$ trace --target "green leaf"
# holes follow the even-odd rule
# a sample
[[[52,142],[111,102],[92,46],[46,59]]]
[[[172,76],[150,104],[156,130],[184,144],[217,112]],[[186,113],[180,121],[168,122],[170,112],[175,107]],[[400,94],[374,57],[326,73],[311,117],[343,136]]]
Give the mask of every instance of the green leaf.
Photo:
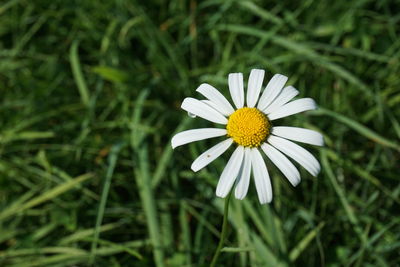
[[[105,66],[95,66],[97,67],[93,67],[92,70],[93,72],[99,75],[104,79],[112,82],[119,83],[126,81],[129,77],[128,73],[121,70],[116,69],[111,67]]]

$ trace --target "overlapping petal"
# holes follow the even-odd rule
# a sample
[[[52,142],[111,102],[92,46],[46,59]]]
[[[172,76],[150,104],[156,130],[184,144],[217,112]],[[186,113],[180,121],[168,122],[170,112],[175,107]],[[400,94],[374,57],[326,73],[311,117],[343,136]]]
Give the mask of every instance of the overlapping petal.
[[[289,86],[287,87],[285,87],[272,103],[266,108],[262,111],[266,114],[269,114],[275,111],[285,104],[291,100],[297,95],[299,94],[299,91],[294,88],[295,87]]]
[[[267,156],[273,163],[285,176],[293,186],[297,186],[300,182],[301,180],[299,171],[297,169],[289,159],[276,149],[270,145],[265,143],[261,146],[261,147],[264,152]]]
[[[281,126],[275,126],[272,130],[272,134],[291,140],[300,142],[319,146],[324,146],[323,135],[313,130],[302,128],[297,127]]]
[[[216,192],[216,196],[224,198],[229,193],[239,173],[242,164],[244,153],[244,147],[240,146],[238,146],[231,156],[220,177],[217,187]]]
[[[226,117],[224,117],[221,113],[217,111],[213,108],[205,103],[199,100],[192,98],[185,98],[181,106],[181,108],[190,113],[202,118],[210,121],[213,122],[221,124],[227,124],[228,121]]]
[[[239,179],[236,186],[235,191],[235,197],[238,199],[243,199],[247,194],[249,186],[251,173],[251,161],[250,148],[246,147],[244,153],[244,157],[240,173],[238,179]]]
[[[285,117],[302,112],[315,109],[317,108],[317,106],[314,100],[310,98],[304,98],[296,100],[295,100],[284,105],[280,107],[280,108],[268,115],[269,120],[274,120]]]
[[[226,116],[228,116],[234,112],[234,110],[232,106],[229,102],[217,89],[210,85],[205,83],[202,83],[196,90],[204,96],[210,101],[214,104],[214,108],[218,110],[221,113]]]
[[[257,148],[253,148],[251,151],[251,161],[253,173],[255,181],[256,189],[258,194],[259,202],[262,204],[268,203],[272,201],[272,189],[268,171],[262,156]]]
[[[268,143],[290,157],[297,162],[307,170],[311,175],[315,176],[319,173],[320,169],[320,165],[317,159],[309,152],[305,149],[298,145],[288,140],[278,137],[271,135],[268,139]]]
[[[289,78],[285,76],[280,74],[275,74],[269,82],[259,100],[257,107],[259,110],[263,110],[268,107],[277,96],[278,96],[282,89],[288,79]]]

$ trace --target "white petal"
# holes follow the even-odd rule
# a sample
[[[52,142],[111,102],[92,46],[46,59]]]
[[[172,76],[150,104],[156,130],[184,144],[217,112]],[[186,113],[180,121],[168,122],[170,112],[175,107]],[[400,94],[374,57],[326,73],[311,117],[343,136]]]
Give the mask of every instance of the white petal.
[[[173,149],[179,146],[189,143],[210,138],[222,136],[227,134],[227,133],[226,129],[212,128],[202,128],[200,129],[196,129],[188,130],[181,132],[177,134],[172,138],[171,143]]]
[[[241,73],[230,73],[228,77],[228,81],[230,93],[233,101],[235,105],[238,109],[243,107],[244,105],[244,95],[243,78],[243,74]]]
[[[229,192],[238,175],[242,163],[244,152],[244,147],[242,146],[238,146],[230,158],[221,175],[217,186],[216,192],[216,196],[224,198]]]
[[[199,86],[196,90],[215,104],[215,108],[224,115],[228,116],[234,112],[234,110],[230,103],[228,101],[217,89],[212,86],[208,84],[204,83]]]
[[[261,147],[264,152],[267,156],[276,166],[285,176],[293,186],[297,186],[300,182],[301,181],[300,174],[296,167],[294,166],[292,162],[289,161],[287,157],[283,155],[283,154],[273,147],[271,145],[264,143]]]
[[[290,101],[291,100],[297,95],[299,94],[299,91],[294,88],[295,87],[289,86],[287,87],[285,87],[282,91],[272,103],[265,109],[262,111],[266,114],[272,113],[273,112],[283,105]]]
[[[277,126],[272,128],[272,134],[288,139],[295,141],[306,143],[319,146],[323,146],[324,145],[323,136],[319,133],[313,130],[302,128],[295,127],[281,126]]]
[[[189,117],[194,118],[198,117],[196,115],[189,112],[187,112]]]
[[[292,142],[282,138],[271,135],[268,139],[268,142],[273,146],[285,154],[290,157],[304,167],[311,175],[315,176],[319,173],[320,169],[320,165],[316,158],[309,152],[305,149],[298,145]]]
[[[241,172],[239,175],[239,180],[236,186],[235,191],[235,197],[238,199],[242,200],[247,194],[249,186],[251,170],[251,161],[250,148],[245,148],[244,155],[243,164],[242,162]]]
[[[185,98],[181,106],[181,108],[188,112],[189,112],[197,116],[216,123],[223,124],[227,124],[227,119],[220,113],[205,103],[204,103],[199,100],[192,98]]]
[[[219,112],[219,108],[217,104],[209,100],[199,100],[202,102],[206,104],[222,114],[220,110]],[[225,115],[224,113],[223,115]]]
[[[264,77],[265,71],[260,69],[253,69],[250,74],[248,83],[247,94],[247,107],[251,108],[255,106],[259,98],[262,85]]]
[[[282,89],[288,79],[289,78],[285,76],[280,74],[275,74],[269,82],[266,87],[261,97],[257,106],[258,109],[263,110],[268,107],[277,96],[278,96]]]
[[[272,201],[272,189],[270,180],[267,168],[261,154],[260,153],[257,148],[253,148],[252,150],[251,148],[251,154],[253,174],[254,176],[256,188],[258,194],[259,202],[262,204],[268,203]]]
[[[268,115],[269,120],[274,120],[292,115],[298,113],[309,110],[312,110],[317,108],[316,104],[314,100],[310,98],[304,98],[296,100],[295,100],[280,107],[275,111]]]
[[[233,142],[233,139],[229,138],[229,139],[223,141],[212,147],[204,152],[192,163],[191,168],[194,172],[196,172],[203,168],[213,161],[225,152],[230,146]]]

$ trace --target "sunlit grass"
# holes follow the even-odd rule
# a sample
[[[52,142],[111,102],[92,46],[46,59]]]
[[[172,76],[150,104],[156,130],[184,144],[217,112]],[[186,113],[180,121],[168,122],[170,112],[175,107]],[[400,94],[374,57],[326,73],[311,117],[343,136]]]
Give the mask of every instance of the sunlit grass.
[[[282,1],[278,3],[258,1],[39,1],[6,0],[0,6],[0,266],[65,266],[94,264],[98,266],[208,266],[218,241],[222,220],[223,200],[215,197],[216,183],[229,154],[198,173],[193,173],[188,166],[199,154],[214,143],[210,141],[192,144],[172,151],[170,140],[174,133],[194,127],[210,127],[206,121],[188,118],[179,108],[180,102],[185,96],[196,96],[195,88],[206,81],[227,94],[227,73],[242,72],[246,78],[253,67],[266,69],[266,80],[277,72],[291,77],[288,83],[298,88],[301,95],[314,98],[322,109],[285,119],[291,125],[313,129],[325,134],[325,148],[306,147],[321,160],[322,171],[316,179],[301,169],[302,182],[294,189],[272,164],[268,164],[273,185],[274,199],[271,205],[259,205],[253,185],[245,201],[231,200],[227,246],[219,259],[225,266],[393,266],[398,265],[400,241],[400,188],[398,167],[400,147],[400,59],[399,17],[391,1]]]

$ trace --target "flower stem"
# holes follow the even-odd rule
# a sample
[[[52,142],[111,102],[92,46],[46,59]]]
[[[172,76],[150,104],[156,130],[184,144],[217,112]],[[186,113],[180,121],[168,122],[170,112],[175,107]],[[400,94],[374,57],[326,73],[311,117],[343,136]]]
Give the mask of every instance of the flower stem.
[[[229,204],[231,196],[231,191],[225,199],[224,208],[223,222],[222,225],[222,229],[218,246],[213,257],[210,267],[214,267],[216,264],[220,254],[223,247],[227,232],[228,220]]]

